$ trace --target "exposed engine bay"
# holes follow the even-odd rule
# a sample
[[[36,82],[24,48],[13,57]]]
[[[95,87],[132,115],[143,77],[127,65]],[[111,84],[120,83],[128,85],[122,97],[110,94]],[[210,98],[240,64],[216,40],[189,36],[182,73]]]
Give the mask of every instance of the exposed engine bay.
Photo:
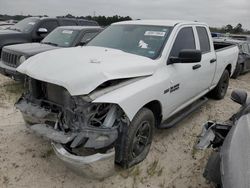
[[[129,122],[121,108],[115,104],[92,103],[86,100],[87,96],[71,96],[67,90],[63,87],[30,78],[28,78],[25,82],[26,91],[16,104],[16,107],[22,112],[24,119],[32,131],[56,143],[62,144],[65,149],[69,152],[80,156],[82,150],[93,150],[102,153],[114,147],[119,134],[119,128],[123,124],[128,124]]]

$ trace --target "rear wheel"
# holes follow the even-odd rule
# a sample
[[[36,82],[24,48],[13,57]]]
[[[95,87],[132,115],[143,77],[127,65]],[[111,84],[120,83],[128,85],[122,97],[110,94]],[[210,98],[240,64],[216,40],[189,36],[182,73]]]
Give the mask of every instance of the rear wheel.
[[[243,69],[243,65],[241,64],[237,64],[237,65],[234,72],[232,76],[233,79],[235,79],[241,74]]]
[[[153,114],[152,111],[146,108],[142,108],[136,115],[129,126],[127,131],[122,133],[122,137],[124,138],[124,142],[123,146],[119,148],[122,157],[121,161],[119,163],[122,167],[127,168],[137,164],[144,160],[149,152],[152,141],[154,127],[155,125],[155,119]]]
[[[226,94],[228,88],[229,82],[230,77],[229,72],[228,70],[224,70],[224,71],[217,85],[209,94],[209,96],[215,99],[219,100],[224,98]]]

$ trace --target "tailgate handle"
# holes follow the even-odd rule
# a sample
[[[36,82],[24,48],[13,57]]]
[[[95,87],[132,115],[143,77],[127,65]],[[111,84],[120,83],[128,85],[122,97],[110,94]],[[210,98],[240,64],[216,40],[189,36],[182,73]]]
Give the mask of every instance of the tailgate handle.
[[[199,64],[197,64],[192,67],[194,69],[192,70],[198,69],[202,66]]]
[[[211,58],[210,63],[212,63],[216,62],[216,59],[212,59]]]

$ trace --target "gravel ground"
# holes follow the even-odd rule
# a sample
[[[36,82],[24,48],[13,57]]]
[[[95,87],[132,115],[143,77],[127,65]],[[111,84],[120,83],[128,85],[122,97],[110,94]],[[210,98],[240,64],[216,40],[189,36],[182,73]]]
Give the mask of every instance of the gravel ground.
[[[51,148],[49,142],[29,133],[26,129],[20,113],[12,106],[20,95],[22,89],[21,85],[7,78],[0,76],[0,138],[0,187],[23,187],[27,188],[46,187],[70,187],[113,188],[148,187],[193,188],[197,187],[208,188],[214,187],[206,181],[202,176],[203,170],[209,151],[204,152],[195,150],[193,147],[202,128],[202,124],[208,120],[225,120],[240,107],[229,99],[232,90],[238,88],[244,89],[250,92],[250,74],[246,74],[235,80],[231,80],[230,86],[226,98],[220,101],[211,100],[186,119],[173,128],[160,131],[156,130],[153,143],[149,154],[146,160],[132,169],[126,170],[121,170],[111,177],[103,180],[91,180],[77,175],[63,165],[60,160],[56,157]]]

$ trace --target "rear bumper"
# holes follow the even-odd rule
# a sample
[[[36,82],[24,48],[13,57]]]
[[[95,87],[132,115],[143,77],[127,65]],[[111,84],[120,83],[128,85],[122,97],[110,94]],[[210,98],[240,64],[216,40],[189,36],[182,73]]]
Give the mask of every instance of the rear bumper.
[[[115,162],[114,164],[115,158],[115,153],[114,149],[111,151],[107,153],[101,154],[102,153],[97,153],[92,155],[84,156],[79,156],[73,155],[66,150],[64,148],[61,144],[56,143],[52,142],[52,147],[57,156],[62,160],[65,165],[77,173],[86,177],[91,178],[100,179],[108,177],[114,174],[115,172]]]
[[[11,78],[12,79],[17,81],[21,81],[24,80],[25,76],[22,74],[16,71],[16,68],[14,67],[9,66],[5,64],[1,61],[0,62],[0,73],[6,76]]]

